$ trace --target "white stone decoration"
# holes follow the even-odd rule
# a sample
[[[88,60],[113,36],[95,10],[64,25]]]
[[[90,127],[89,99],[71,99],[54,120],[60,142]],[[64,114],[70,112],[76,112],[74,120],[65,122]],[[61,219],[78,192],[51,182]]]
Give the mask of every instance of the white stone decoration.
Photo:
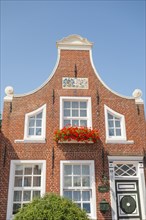
[[[14,91],[13,87],[9,86],[8,85],[5,89],[5,92],[6,96],[4,97],[4,101],[12,101],[14,95]]]
[[[69,36],[64,38],[59,41],[58,40],[56,44],[59,49],[77,50],[90,50],[93,44],[93,43],[89,41],[85,38],[80,37],[82,36],[76,35],[69,35]]]
[[[63,77],[62,80],[62,88],[65,89],[88,89],[88,78],[83,78],[67,77]]]
[[[132,95],[134,98],[136,103],[143,103],[143,101],[141,97],[142,97],[142,91],[139,89],[135,89],[132,94]]]

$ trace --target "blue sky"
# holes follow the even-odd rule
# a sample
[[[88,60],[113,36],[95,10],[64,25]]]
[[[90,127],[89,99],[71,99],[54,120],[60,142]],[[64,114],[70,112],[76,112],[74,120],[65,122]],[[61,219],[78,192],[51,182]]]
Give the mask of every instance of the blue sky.
[[[145,89],[145,75],[146,71],[145,62],[146,58],[145,55],[145,25],[145,1],[141,0],[113,1],[112,0],[80,1],[26,1],[1,0],[1,93],[1,110],[3,105],[4,91],[5,87],[9,85],[14,87],[15,94],[22,94],[31,91],[41,85],[48,77],[51,73],[56,62],[57,54],[56,41],[72,34],[78,34],[94,43],[93,50],[93,60],[97,71],[104,82],[112,89],[122,95],[131,96],[134,89],[139,88],[143,91],[143,98],[146,104]]]

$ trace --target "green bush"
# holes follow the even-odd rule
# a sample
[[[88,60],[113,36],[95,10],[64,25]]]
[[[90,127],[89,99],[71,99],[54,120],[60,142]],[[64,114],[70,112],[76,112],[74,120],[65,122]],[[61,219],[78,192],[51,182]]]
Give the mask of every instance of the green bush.
[[[76,204],[71,201],[67,199],[54,194],[46,194],[44,197],[35,199],[27,205],[21,208],[17,214],[15,215],[14,220],[89,220],[85,211],[80,209]]]

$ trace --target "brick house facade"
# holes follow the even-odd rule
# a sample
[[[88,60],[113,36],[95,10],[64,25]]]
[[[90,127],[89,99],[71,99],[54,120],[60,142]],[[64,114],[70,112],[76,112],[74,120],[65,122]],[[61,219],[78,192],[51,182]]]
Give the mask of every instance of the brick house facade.
[[[107,87],[98,74],[94,66],[92,58],[92,43],[78,35],[71,35],[57,42],[58,54],[57,62],[52,73],[46,82],[40,87],[29,93],[21,95],[14,95],[13,87],[7,87],[5,92],[2,127],[0,135],[1,141],[1,151],[0,170],[1,174],[0,209],[0,220],[10,220],[19,207],[28,202],[35,196],[43,195],[46,192],[54,192],[58,194],[63,195],[73,200],[82,208],[86,209],[91,219],[111,219],[115,220],[130,219],[142,220],[146,219],[146,189],[145,185],[146,169],[144,175],[144,157],[146,153],[145,136],[145,125],[144,108],[141,91],[137,89],[133,92],[133,97],[126,97],[118,94]],[[54,130],[63,128],[67,124],[90,127],[99,131],[100,139],[95,143],[56,142],[54,140]],[[109,209],[104,211],[101,210],[105,201]]]

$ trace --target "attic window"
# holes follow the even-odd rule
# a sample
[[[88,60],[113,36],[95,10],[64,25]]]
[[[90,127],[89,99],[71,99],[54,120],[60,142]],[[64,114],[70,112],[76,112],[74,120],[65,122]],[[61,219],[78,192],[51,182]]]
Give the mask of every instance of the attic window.
[[[26,114],[25,117],[25,127],[24,136],[24,140],[36,140],[41,139],[41,140],[45,139],[46,122],[46,105],[43,105],[43,106],[38,109],[37,109],[34,111]]]

